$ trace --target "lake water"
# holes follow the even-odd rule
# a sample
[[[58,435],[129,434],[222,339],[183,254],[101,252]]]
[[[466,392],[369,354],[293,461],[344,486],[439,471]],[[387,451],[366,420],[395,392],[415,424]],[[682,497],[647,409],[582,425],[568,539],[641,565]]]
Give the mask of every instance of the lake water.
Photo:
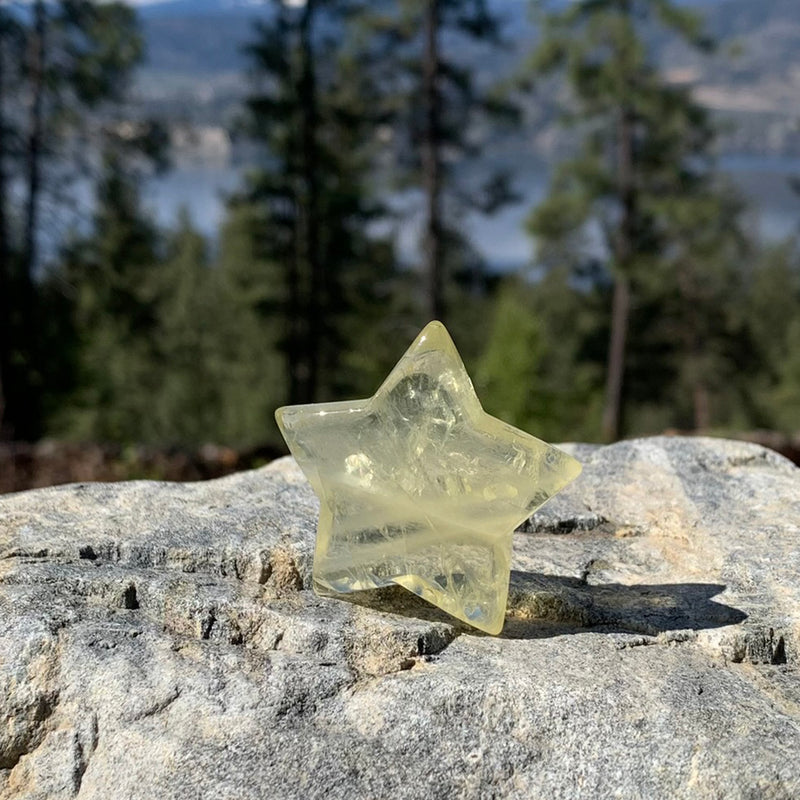
[[[721,160],[720,166],[731,178],[751,205],[752,224],[767,240],[778,240],[800,231],[800,197],[791,190],[788,179],[791,175],[800,176],[800,159],[753,156],[728,156]],[[225,197],[237,189],[241,172],[229,166],[197,166],[177,168],[161,176],[148,179],[144,189],[144,201],[159,222],[165,226],[174,225],[181,207],[186,208],[197,228],[210,237],[215,237],[224,209]],[[532,206],[544,196],[549,173],[544,165],[533,165],[527,171],[516,175],[515,187],[524,200],[489,218],[473,215],[466,217],[463,224],[472,242],[492,266],[498,269],[510,269],[528,263],[531,257],[531,239],[524,231],[524,223]],[[397,231],[399,252],[404,260],[414,260],[420,218],[411,215]]]

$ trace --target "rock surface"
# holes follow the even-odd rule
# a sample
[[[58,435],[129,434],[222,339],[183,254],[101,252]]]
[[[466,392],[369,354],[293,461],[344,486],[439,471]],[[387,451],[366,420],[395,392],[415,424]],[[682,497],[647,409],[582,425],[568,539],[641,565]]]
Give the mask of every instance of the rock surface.
[[[341,798],[721,798],[797,798],[800,786],[800,469],[759,446],[708,439],[660,438],[570,449],[584,464],[583,475],[516,534],[507,622],[499,638],[469,630],[399,588],[354,595],[351,601],[317,598],[309,589],[317,505],[308,484],[290,458],[253,471],[202,484],[135,483],[75,485],[0,497],[0,798],[184,799]]]

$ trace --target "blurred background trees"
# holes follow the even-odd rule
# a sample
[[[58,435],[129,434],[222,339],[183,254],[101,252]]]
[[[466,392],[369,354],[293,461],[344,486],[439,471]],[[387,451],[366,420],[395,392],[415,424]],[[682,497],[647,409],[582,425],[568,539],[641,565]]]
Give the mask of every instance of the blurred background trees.
[[[769,429],[791,435],[800,433],[800,268],[795,224],[771,231],[763,222],[751,152],[762,144],[759,127],[739,107],[773,105],[759,117],[783,172],[788,219],[793,212],[790,184],[800,146],[784,89],[800,76],[800,63],[776,63],[757,32],[739,43],[740,59],[732,57],[731,35],[756,28],[740,1],[580,0],[571,3],[475,0],[269,0],[261,5],[178,0],[142,4],[60,0],[0,4],[0,432],[6,441],[57,439],[195,447],[210,441],[240,449],[281,447],[272,416],[277,405],[369,395],[425,321],[440,316],[452,330],[487,410],[550,440],[606,440],[673,429],[728,433]],[[179,212],[159,176],[171,157],[168,175],[190,183]],[[229,183],[217,194],[203,186],[204,175],[224,174]],[[207,219],[192,201],[204,191],[214,209]],[[779,0],[767,0],[764,15],[785,13]],[[511,239],[521,256],[502,261]]]
[[[40,250],[42,231],[48,225],[46,203],[57,206],[69,202],[68,183],[76,177],[76,170],[92,167],[86,153],[87,141],[101,153],[112,147],[114,122],[113,107],[121,105],[133,69],[143,56],[143,43],[138,33],[135,10],[121,3],[99,4],[85,0],[37,1],[26,5],[4,4],[0,9],[0,298],[0,316],[3,320],[0,336],[1,429],[14,438],[33,438],[44,432],[49,390],[48,377],[55,343],[41,334],[54,321],[41,289],[43,267]]]
[[[691,251],[692,244],[683,231],[671,230],[670,216],[686,217],[693,191],[710,185],[706,158],[713,135],[702,112],[686,90],[669,85],[651,63],[640,28],[657,21],[678,35],[694,41],[699,38],[698,18],[666,0],[639,2],[632,0],[603,0],[590,3],[577,3],[542,17],[543,37],[530,62],[535,73],[546,74],[556,69],[564,71],[573,101],[564,118],[572,125],[581,125],[584,133],[579,155],[563,162],[556,172],[548,198],[533,212],[530,228],[540,242],[540,258],[546,263],[548,245],[556,238],[564,243],[593,220],[601,233],[609,277],[613,285],[602,431],[605,440],[617,439],[620,429],[629,322],[634,287],[646,273],[656,270],[673,245]]]

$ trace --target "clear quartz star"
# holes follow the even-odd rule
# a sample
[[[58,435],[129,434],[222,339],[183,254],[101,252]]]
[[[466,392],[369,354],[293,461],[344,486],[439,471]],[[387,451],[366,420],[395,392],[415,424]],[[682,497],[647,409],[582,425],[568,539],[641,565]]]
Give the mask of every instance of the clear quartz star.
[[[443,324],[433,321],[425,327],[371,399],[291,406],[278,409],[275,416],[288,446],[321,501],[313,570],[314,586],[319,594],[344,593],[399,584],[460,620],[494,635],[502,630],[508,591],[513,531],[537,508],[580,474],[580,464],[569,455],[485,413],[454,345]]]

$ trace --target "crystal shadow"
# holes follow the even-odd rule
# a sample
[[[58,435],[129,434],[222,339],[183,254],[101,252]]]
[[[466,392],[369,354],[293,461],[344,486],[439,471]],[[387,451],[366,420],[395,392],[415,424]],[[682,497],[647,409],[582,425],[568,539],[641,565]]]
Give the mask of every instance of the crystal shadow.
[[[709,629],[740,623],[748,617],[739,609],[711,600],[725,590],[725,585],[712,583],[641,584],[627,585],[615,583],[591,584],[577,578],[512,570],[506,621],[502,635],[506,638],[539,638],[573,632],[592,630],[607,632],[634,633],[654,636],[668,631]]]
[[[708,583],[644,584],[589,584],[577,578],[512,570],[504,628],[499,638],[520,639],[536,639],[589,631],[604,633],[630,633],[654,636],[668,631],[709,629],[740,623],[748,617],[742,610],[711,600],[727,588],[722,584]],[[337,595],[337,599],[388,613],[451,625],[460,633],[483,635],[399,586]]]

